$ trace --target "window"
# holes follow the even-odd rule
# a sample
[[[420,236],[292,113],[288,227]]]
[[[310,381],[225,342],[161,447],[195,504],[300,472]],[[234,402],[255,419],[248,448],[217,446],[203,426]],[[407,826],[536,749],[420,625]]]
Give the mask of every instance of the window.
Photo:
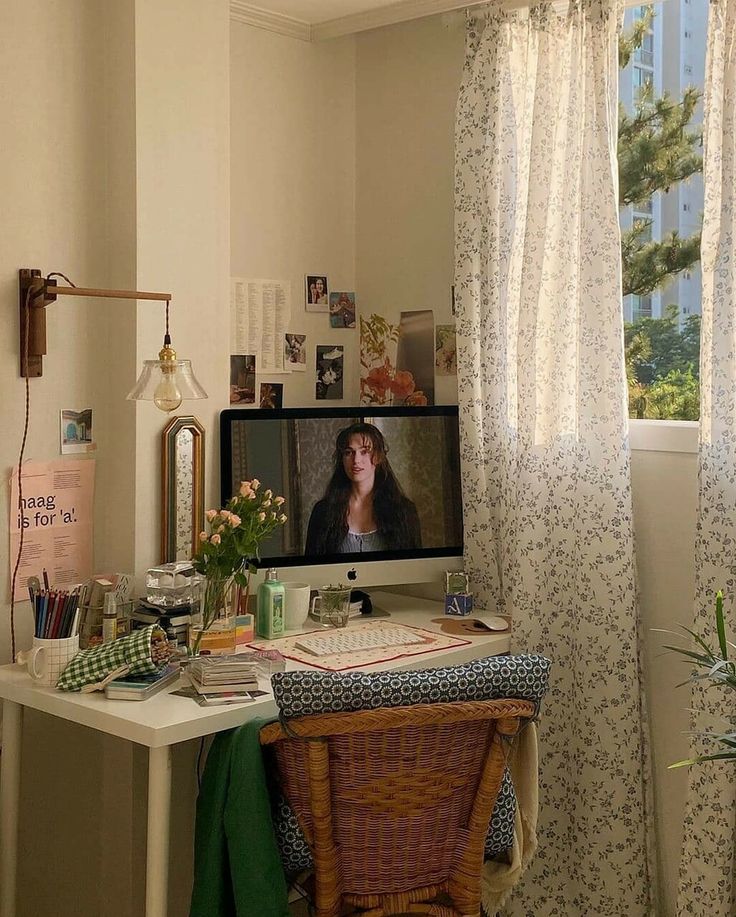
[[[652,295],[634,295],[632,298],[632,321],[635,322],[643,318],[652,318]]]
[[[621,207],[626,357],[629,382],[629,416],[649,421],[664,420],[697,421],[699,413],[700,288],[696,260],[678,273],[662,276],[658,267],[668,262],[668,244],[674,233],[684,240],[697,232],[695,221],[703,209],[701,182],[669,184],[660,164],[673,154],[683,161],[684,182],[700,171],[699,123],[702,118],[702,104],[698,105],[688,135],[695,139],[674,150],[666,138],[678,134],[678,125],[660,108],[656,104],[664,94],[679,102],[689,86],[702,93],[705,77],[704,47],[694,40],[688,44],[686,59],[679,66],[665,67],[664,62],[679,60],[681,36],[692,39],[691,17],[707,16],[708,0],[666,0],[667,26],[661,2],[648,6],[639,5],[626,13],[624,28],[627,32],[653,8],[655,14],[620,77],[622,116],[631,128],[620,140],[622,189],[628,189],[628,197],[622,196]],[[654,128],[646,143],[637,143],[636,122],[646,131]],[[659,191],[667,195],[668,206],[653,206]],[[651,162],[637,161],[634,157],[644,149]],[[636,200],[637,180],[647,195]],[[630,168],[631,181],[627,184],[625,169]],[[696,164],[693,172],[688,171],[688,164]],[[646,185],[636,176],[647,176]],[[657,428],[652,422],[647,429]]]
[[[652,72],[641,67],[634,67],[633,74],[634,78],[633,82],[635,87],[640,89],[652,81]]]
[[[634,55],[635,62],[640,63],[648,67],[653,67],[654,63],[654,37],[653,32],[648,31],[644,36],[640,47],[635,50]]]
[[[636,230],[639,240],[643,243],[651,242],[653,238],[653,221],[650,219],[646,219],[634,218],[633,223],[634,229]]]

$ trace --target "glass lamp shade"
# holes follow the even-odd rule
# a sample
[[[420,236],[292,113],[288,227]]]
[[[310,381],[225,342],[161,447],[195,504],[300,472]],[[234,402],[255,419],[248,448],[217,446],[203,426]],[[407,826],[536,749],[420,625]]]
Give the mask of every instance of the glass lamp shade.
[[[176,410],[184,399],[191,400],[207,399],[207,394],[196,378],[189,360],[145,360],[143,369],[134,387],[127,396],[127,400],[152,400],[161,411],[168,412]]]

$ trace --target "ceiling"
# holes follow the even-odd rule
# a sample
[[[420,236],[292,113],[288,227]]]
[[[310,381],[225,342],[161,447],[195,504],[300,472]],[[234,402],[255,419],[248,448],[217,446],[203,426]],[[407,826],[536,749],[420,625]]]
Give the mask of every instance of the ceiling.
[[[397,0],[256,0],[252,5],[266,11],[283,15],[311,24],[317,24],[330,20],[372,11],[395,4]]]

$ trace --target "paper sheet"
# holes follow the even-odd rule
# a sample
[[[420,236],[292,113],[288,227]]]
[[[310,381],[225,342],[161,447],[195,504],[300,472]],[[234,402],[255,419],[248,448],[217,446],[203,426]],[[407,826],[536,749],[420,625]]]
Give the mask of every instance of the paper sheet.
[[[13,469],[11,477],[10,524],[10,583],[20,541],[21,519],[24,519],[24,544],[16,581],[15,600],[28,599],[27,578],[34,575],[42,580],[42,571],[46,569],[51,587],[64,589],[88,579],[93,573],[93,553],[92,549],[95,460],[62,460],[46,462],[31,461],[24,464],[22,470],[23,513],[19,509],[19,498],[17,466]]]
[[[287,373],[291,370],[285,360],[284,341],[291,315],[291,291],[289,282],[272,280],[250,280],[242,278],[231,278],[231,354],[256,354],[258,372]]]

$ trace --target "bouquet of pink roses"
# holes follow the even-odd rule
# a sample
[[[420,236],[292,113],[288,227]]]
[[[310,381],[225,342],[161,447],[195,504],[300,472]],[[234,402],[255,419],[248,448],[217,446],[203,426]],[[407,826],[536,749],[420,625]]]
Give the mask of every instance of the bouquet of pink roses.
[[[206,577],[205,593],[202,608],[202,629],[208,630],[224,606],[230,588],[234,584],[246,591],[246,606],[250,575],[253,569],[253,561],[259,559],[259,548],[262,541],[288,520],[282,509],[286,500],[281,496],[275,496],[270,489],[260,491],[260,481],[242,481],[238,494],[229,500],[225,508],[218,510],[210,509],[205,513],[209,530],[199,533],[200,546],[192,561],[195,570]]]

